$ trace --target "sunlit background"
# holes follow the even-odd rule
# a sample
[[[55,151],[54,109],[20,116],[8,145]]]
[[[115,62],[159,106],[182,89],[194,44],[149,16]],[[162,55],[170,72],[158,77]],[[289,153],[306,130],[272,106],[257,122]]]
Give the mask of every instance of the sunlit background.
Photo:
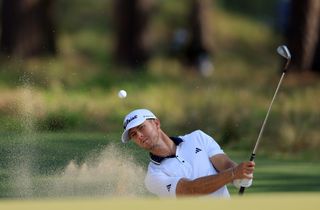
[[[63,198],[96,198],[125,197],[136,198],[153,197],[144,187],[143,181],[149,159],[147,153],[131,143],[124,145],[120,143],[123,116],[135,108],[149,108],[160,118],[162,127],[171,137],[200,129],[211,135],[234,161],[241,162],[249,158],[273,94],[280,77],[285,60],[275,52],[279,45],[286,44],[292,55],[292,62],[274,103],[257,153],[255,178],[252,187],[246,190],[246,194],[320,192],[320,168],[319,162],[320,136],[320,76],[320,0],[241,0],[191,0],[183,1],[161,0],[27,0],[21,1],[1,0],[0,79],[0,200]],[[127,90],[127,98],[120,99],[117,92],[122,89]],[[237,196],[237,189],[230,185],[229,190],[233,198]]]

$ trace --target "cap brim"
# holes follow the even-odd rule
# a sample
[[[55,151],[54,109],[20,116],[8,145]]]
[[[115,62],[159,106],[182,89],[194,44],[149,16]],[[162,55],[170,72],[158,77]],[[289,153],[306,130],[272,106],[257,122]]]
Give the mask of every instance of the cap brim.
[[[130,139],[128,135],[128,131],[126,131],[128,130],[124,131],[121,138],[122,142],[123,143],[127,143]]]
[[[128,134],[130,129],[135,127],[143,123],[146,119],[142,118],[141,119],[133,121],[133,122],[128,124],[126,129],[125,130],[122,134],[122,135],[121,139],[123,143],[127,143],[130,139],[129,135]]]

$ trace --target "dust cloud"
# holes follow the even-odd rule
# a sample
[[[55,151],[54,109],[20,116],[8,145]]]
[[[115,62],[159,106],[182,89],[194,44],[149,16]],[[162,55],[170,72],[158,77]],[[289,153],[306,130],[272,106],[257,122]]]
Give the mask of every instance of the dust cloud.
[[[113,196],[140,197],[147,194],[144,184],[145,171],[143,167],[136,163],[132,157],[116,146],[111,144],[98,154],[93,155],[87,158],[83,163],[79,164],[71,160],[64,170],[49,175],[32,173],[37,170],[37,161],[41,156],[34,145],[37,145],[37,133],[34,127],[34,116],[39,110],[37,107],[38,101],[35,93],[24,77],[23,79],[25,84],[21,89],[21,93],[17,102],[17,114],[21,122],[21,133],[18,137],[18,141],[13,141],[15,142],[8,156],[9,167],[6,197],[23,198],[56,197],[70,197],[77,196],[90,197]]]
[[[145,172],[143,168],[135,163],[133,159],[128,156],[123,154],[115,145],[109,145],[99,156],[98,158],[93,158],[79,165],[72,161],[68,164],[62,173],[54,176],[47,180],[48,192],[48,196],[52,197],[75,196],[115,196],[138,197],[142,196],[146,194],[144,183]]]

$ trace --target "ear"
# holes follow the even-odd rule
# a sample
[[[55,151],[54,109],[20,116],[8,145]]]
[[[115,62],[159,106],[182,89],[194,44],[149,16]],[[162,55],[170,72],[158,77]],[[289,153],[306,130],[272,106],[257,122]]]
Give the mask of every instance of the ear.
[[[157,128],[159,129],[161,126],[160,120],[159,119],[155,119],[154,121]]]

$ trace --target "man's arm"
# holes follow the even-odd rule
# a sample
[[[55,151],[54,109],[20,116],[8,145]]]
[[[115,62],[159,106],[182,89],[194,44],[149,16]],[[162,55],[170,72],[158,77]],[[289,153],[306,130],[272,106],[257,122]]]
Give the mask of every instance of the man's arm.
[[[235,178],[236,179],[250,179],[252,178],[252,174],[254,170],[255,163],[252,161],[245,162],[238,165],[238,164],[233,161],[225,154],[219,154],[210,158],[210,160],[213,165],[218,172],[219,172],[230,169],[230,168],[234,168]]]
[[[230,159],[227,155],[223,154],[219,154],[214,156],[209,159],[214,165],[219,174],[201,177],[193,180],[189,180],[184,178],[180,179],[177,185],[176,192],[176,196],[187,195],[202,195],[209,194],[217,190],[228,183],[232,182],[235,179],[252,178],[247,174],[252,174],[254,169],[254,162],[250,161],[242,163],[238,165]]]
[[[178,196],[187,195],[202,195],[209,194],[216,191],[217,190],[234,179],[234,175],[233,168],[232,168],[219,173],[219,174],[201,177],[193,180],[189,180],[184,178],[180,179],[177,185],[176,191],[176,195]]]
[[[219,154],[212,156],[210,159],[210,161],[216,170],[219,172],[223,171],[230,168],[236,167],[238,164],[233,161],[225,154]]]

